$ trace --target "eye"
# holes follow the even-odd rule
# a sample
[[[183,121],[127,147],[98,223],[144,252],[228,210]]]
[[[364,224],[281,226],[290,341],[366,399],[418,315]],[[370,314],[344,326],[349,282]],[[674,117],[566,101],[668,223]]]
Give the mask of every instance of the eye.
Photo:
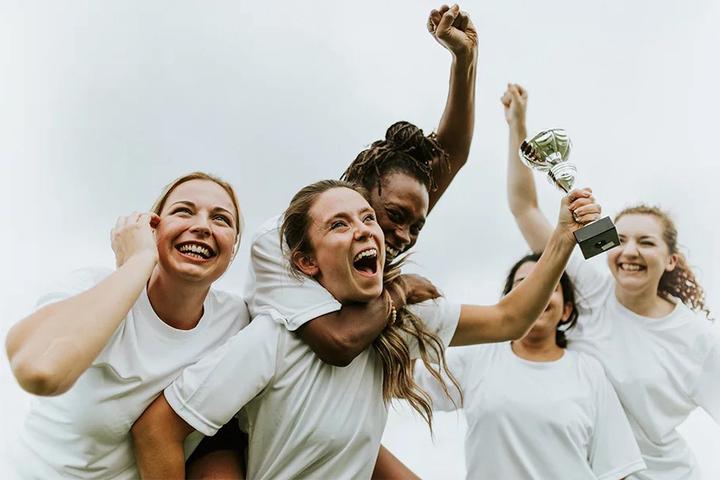
[[[330,227],[333,230],[340,228],[346,227],[347,225],[345,221],[343,220],[336,220],[334,221],[333,221]]]
[[[363,222],[367,223],[371,223],[376,221],[376,218],[374,214],[373,213],[369,213],[363,217]]]
[[[387,214],[389,219],[393,222],[398,224],[403,222],[403,217],[402,213],[392,209],[386,209]]]
[[[176,214],[180,213],[184,215],[188,215],[192,214],[192,211],[187,207],[176,207],[172,212],[172,214]]]
[[[226,225],[231,226],[231,222],[230,220],[227,216],[220,214],[218,214],[213,217],[214,220],[218,220],[224,222]]]
[[[644,246],[655,246],[655,243],[650,241],[641,241],[640,244]]]
[[[416,236],[418,236],[422,229],[424,225],[422,224],[416,224],[411,227],[410,230],[411,235]]]

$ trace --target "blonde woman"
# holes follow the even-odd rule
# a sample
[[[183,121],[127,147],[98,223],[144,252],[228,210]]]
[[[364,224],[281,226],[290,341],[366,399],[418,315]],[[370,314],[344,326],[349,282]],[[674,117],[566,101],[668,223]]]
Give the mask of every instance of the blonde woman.
[[[198,172],[175,179],[165,190],[150,212],[120,217],[112,231],[112,245],[118,265],[116,270],[86,269],[76,271],[38,301],[37,310],[14,326],[7,335],[6,346],[14,376],[25,390],[39,396],[32,404],[14,455],[19,477],[43,479],[64,477],[130,479],[138,477],[129,435],[130,427],[151,401],[186,367],[213,350],[248,323],[247,309],[240,298],[214,289],[211,284],[225,272],[231,262],[242,231],[240,207],[231,185],[218,178]]]

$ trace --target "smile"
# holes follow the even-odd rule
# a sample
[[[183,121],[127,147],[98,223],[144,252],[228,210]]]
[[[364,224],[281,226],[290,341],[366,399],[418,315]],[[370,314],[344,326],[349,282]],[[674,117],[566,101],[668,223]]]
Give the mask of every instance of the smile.
[[[217,255],[216,252],[208,245],[198,242],[185,242],[175,246],[176,249],[185,256],[198,260],[207,260]]]
[[[635,272],[642,271],[646,269],[644,266],[634,263],[619,263],[618,265],[618,269],[623,271],[630,272]]]
[[[377,249],[373,247],[364,250],[358,253],[354,258],[352,263],[355,270],[365,276],[373,276],[377,273],[378,269],[377,261],[378,257],[378,253]]]
[[[386,243],[386,263],[388,263],[394,260],[401,252],[401,251]]]

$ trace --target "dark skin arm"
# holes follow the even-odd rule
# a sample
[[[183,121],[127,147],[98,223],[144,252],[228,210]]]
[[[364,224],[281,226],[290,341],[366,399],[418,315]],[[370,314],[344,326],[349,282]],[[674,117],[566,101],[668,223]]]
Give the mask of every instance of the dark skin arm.
[[[400,461],[399,459],[381,445],[373,473],[371,478],[374,480],[419,480],[420,478]]]
[[[442,46],[450,51],[453,57],[447,101],[437,131],[437,139],[448,155],[448,166],[438,160],[432,168],[437,188],[429,194],[429,210],[431,210],[446,190],[459,170],[467,162],[474,126],[474,106],[477,52],[477,33],[468,16],[457,8],[444,7],[430,12],[427,26],[431,34]],[[341,310],[311,320],[298,330],[301,339],[325,362],[337,366],[346,366],[378,337],[387,324],[387,305],[379,300],[365,305],[345,305]],[[412,291],[405,290],[409,299],[405,303],[393,297],[396,308],[439,296],[418,296],[419,300],[411,301]],[[418,287],[424,291],[428,287]]]
[[[366,304],[352,304],[344,305],[341,310],[315,318],[298,329],[299,336],[316,354],[324,362],[337,366],[348,366],[354,358],[367,348],[384,329],[389,319],[390,307],[384,295]],[[417,303],[440,296],[439,291],[426,279],[417,275],[402,275],[393,282],[398,285],[399,294],[394,291],[390,295],[396,310],[407,304]]]

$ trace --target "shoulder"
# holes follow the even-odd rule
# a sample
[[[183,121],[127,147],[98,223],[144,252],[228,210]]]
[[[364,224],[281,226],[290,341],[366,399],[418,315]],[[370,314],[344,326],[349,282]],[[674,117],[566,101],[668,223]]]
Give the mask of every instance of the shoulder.
[[[241,329],[250,322],[250,318],[247,306],[245,302],[241,296],[227,291],[211,288],[209,292],[207,301],[210,303],[214,317],[225,319],[233,322],[237,322]]]
[[[461,304],[449,301],[444,297],[437,297],[439,298],[424,301],[416,304],[408,305],[407,309],[422,320],[427,321],[441,317],[444,318],[458,318],[460,314]]]

